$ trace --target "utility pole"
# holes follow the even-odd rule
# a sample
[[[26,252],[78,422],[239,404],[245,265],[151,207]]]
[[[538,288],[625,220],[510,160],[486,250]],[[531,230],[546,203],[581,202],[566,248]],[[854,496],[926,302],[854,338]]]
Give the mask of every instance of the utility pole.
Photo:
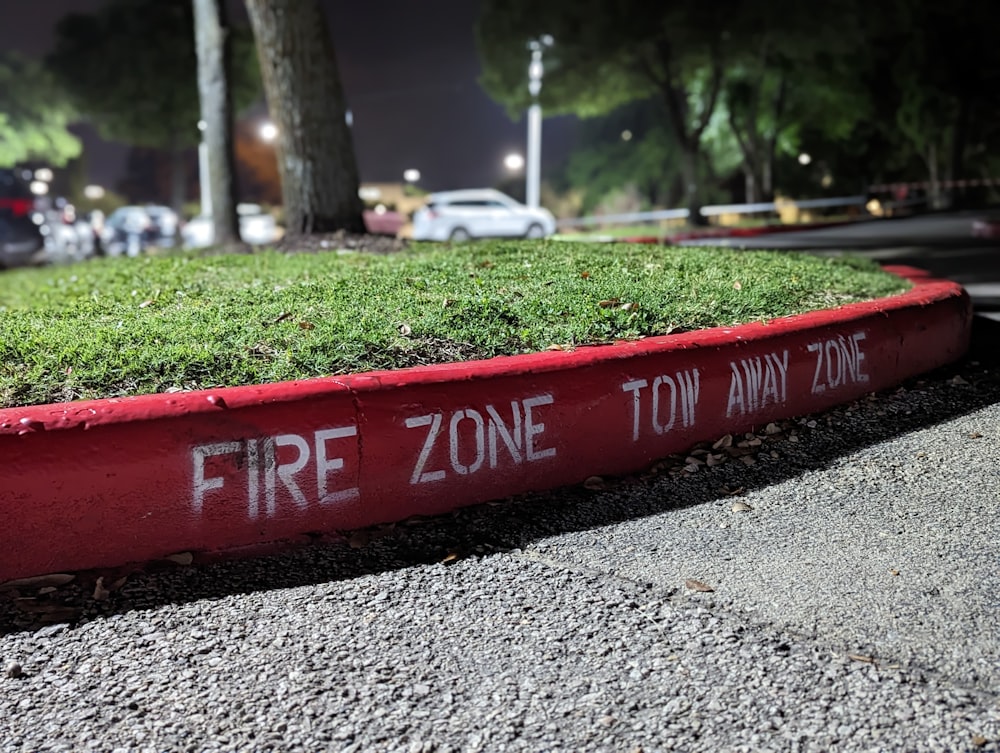
[[[542,56],[544,48],[552,46],[554,39],[549,35],[544,35],[529,42],[528,47],[531,53],[531,60],[528,67],[529,81],[529,89],[532,99],[528,114],[526,189],[526,205],[538,209],[540,189],[540,169],[542,114],[538,98],[541,90],[544,71]]]

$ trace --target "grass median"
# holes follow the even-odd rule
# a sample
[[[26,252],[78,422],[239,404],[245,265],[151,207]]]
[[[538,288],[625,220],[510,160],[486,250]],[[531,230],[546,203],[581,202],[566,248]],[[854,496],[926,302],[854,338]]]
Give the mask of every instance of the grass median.
[[[181,254],[161,257],[101,259],[73,266],[8,271],[0,274],[0,407],[280,381],[575,347],[769,319],[903,292],[909,285],[860,258],[823,259],[802,254],[561,242],[496,241],[451,247],[415,245],[397,254],[260,252],[236,255]]]

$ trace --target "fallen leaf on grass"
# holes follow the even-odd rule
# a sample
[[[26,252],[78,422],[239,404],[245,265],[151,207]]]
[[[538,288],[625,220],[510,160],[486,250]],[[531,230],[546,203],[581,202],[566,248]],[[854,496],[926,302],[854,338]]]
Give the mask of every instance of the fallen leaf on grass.
[[[583,272],[582,272],[580,276],[584,279],[588,279],[591,276],[589,272],[585,271]]]
[[[890,569],[889,572],[892,576],[898,576],[900,573],[900,571],[896,569]]]
[[[409,325],[404,323],[404,324],[399,325],[398,329],[399,333],[403,336],[408,336],[412,333],[412,329]]]
[[[974,432],[969,435],[970,440],[971,439],[976,439],[983,438],[984,435],[978,432]]]
[[[988,739],[981,735],[976,734],[971,739],[971,744],[976,747],[984,747],[989,742]]]
[[[152,300],[149,299],[145,300],[139,304],[139,308],[145,308],[150,306],[155,302]]]
[[[459,559],[459,555],[455,552],[451,552],[442,559],[440,563],[445,564],[457,561]]]
[[[738,280],[736,281],[735,281],[733,285],[733,289],[738,291],[742,289],[742,283]]]
[[[315,329],[315,325],[308,321],[298,321],[298,327],[303,330],[311,330]]]
[[[620,299],[615,298],[603,300],[598,303],[598,306],[602,308],[609,308],[620,305]]]
[[[704,583],[698,580],[692,579],[687,579],[685,582],[685,586],[690,590],[701,592],[714,592],[715,589],[711,586]]]
[[[286,320],[293,315],[289,312],[283,312],[273,320],[271,321],[271,325],[280,323]]]

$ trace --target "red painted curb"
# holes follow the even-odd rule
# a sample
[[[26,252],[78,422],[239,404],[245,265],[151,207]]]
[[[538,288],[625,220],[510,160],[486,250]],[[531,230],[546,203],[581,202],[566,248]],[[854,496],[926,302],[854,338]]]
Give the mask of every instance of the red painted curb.
[[[344,530],[416,515],[436,514],[489,499],[580,482],[589,476],[628,473],[700,441],[846,402],[954,360],[966,352],[971,328],[971,304],[960,285],[928,278],[917,270],[895,269],[917,285],[904,295],[771,321],[612,345],[298,382],[0,410],[0,455],[4,460],[0,546],[0,580],[56,571],[79,570],[152,560],[177,551],[218,551],[292,539],[307,533]]]

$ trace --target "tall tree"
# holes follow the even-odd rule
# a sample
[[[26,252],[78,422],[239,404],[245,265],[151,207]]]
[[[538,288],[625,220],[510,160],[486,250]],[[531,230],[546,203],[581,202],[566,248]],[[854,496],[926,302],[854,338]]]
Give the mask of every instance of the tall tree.
[[[728,26],[739,0],[679,0],[669,3],[650,3],[645,0],[557,0],[540,4],[532,0],[485,0],[476,33],[483,67],[482,85],[493,98],[506,105],[511,114],[522,112],[529,102],[525,71],[527,62],[525,43],[546,33],[555,38],[555,46],[546,53],[546,76],[541,95],[543,110],[549,114],[570,113],[585,117],[607,113],[625,102],[654,96],[678,147],[685,186],[685,200],[693,221],[700,221],[704,153],[702,141],[719,101],[731,33]]]
[[[239,242],[240,236],[236,205],[233,140],[233,111],[229,83],[231,64],[231,45],[230,30],[226,21],[224,4],[217,0],[193,0],[201,114],[204,125],[204,141],[207,152],[207,169],[214,230],[214,243],[221,245],[229,245]]]
[[[46,62],[69,93],[78,111],[92,121],[104,137],[136,146],[167,150],[173,157],[172,205],[179,210],[185,195],[185,150],[198,143],[200,111],[192,0],[111,0],[94,14],[70,14],[57,23],[55,48]],[[238,109],[256,99],[259,82],[250,34],[234,32],[233,98]]]
[[[787,154],[800,149],[800,132],[804,127],[823,134],[826,142],[846,139],[869,112],[868,94],[856,81],[868,61],[864,53],[865,41],[860,16],[862,9],[856,0],[829,0],[819,5],[806,5],[796,0],[749,0],[743,4],[731,45],[730,62],[724,74],[722,97],[719,108],[741,152],[747,202],[772,199],[775,185],[774,166],[779,151]]]
[[[566,186],[581,193],[583,213],[588,213],[606,197],[631,186],[639,193],[645,206],[660,208],[673,207],[682,195],[678,148],[660,115],[657,103],[647,99],[621,106],[605,116],[589,119],[582,124],[576,148],[569,158],[565,172]]]
[[[81,153],[80,140],[67,129],[74,114],[64,95],[50,75],[37,64],[10,53],[0,53],[0,167],[10,167],[20,162],[33,159],[44,160],[60,166]]]
[[[930,0],[895,0],[878,16],[881,26],[879,40],[891,44],[896,51],[889,72],[899,94],[898,106],[894,125],[905,136],[913,150],[924,163],[935,200],[942,198],[939,182],[969,177],[970,156],[994,150],[1000,145],[1000,132],[995,124],[1000,120],[1000,48],[995,39],[997,13],[992,4],[971,0],[954,0],[946,5]],[[897,31],[900,26],[910,31],[904,39]]]
[[[346,120],[346,107],[331,39],[323,9],[318,0],[247,0],[246,4],[254,31],[269,111],[278,129],[277,144],[287,229],[290,234],[314,233],[341,230],[364,233],[361,201],[358,195],[359,181],[351,132]]]

